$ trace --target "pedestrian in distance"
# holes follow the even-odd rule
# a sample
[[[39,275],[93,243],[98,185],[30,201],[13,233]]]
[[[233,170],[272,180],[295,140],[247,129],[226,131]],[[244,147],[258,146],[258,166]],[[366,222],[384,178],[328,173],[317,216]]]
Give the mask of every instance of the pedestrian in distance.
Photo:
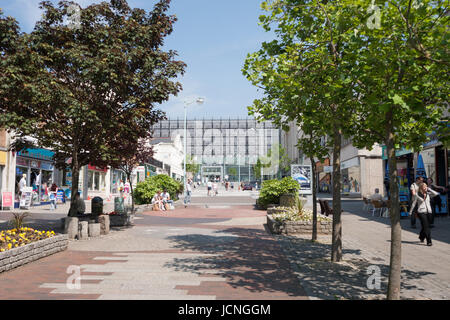
[[[207,183],[207,195],[210,196],[212,192],[212,183],[213,182],[209,181]]]
[[[191,197],[192,191],[190,183],[187,183],[186,188],[186,196],[184,200],[185,209],[187,206],[187,205],[191,203]]]
[[[434,226],[434,220],[436,213],[436,205],[439,209],[439,213],[442,209],[442,200],[440,196],[437,196],[430,199],[431,209],[432,207],[432,214],[428,217],[430,217],[430,227],[433,228]],[[437,192],[445,193],[447,191],[446,188],[440,186],[436,186],[433,182],[433,178],[428,178],[427,181],[428,187],[433,190]]]
[[[57,208],[57,196],[58,188],[56,184],[57,183],[53,183],[49,189],[49,197],[51,206],[50,210],[56,210]]]
[[[412,184],[410,188],[411,196],[411,205],[409,215],[410,213],[411,224],[411,228],[416,228],[416,215],[412,212],[414,208],[413,204],[415,200],[415,198],[418,192],[419,186],[422,182],[423,184],[423,177],[419,176],[417,178],[416,176],[416,181]]]
[[[427,242],[427,247],[432,245],[431,233],[429,225],[430,218],[429,217],[432,213],[430,199],[439,195],[439,193],[435,191],[428,187],[426,183],[420,183],[415,199],[412,205],[412,213],[417,215],[421,223],[422,228],[420,232],[419,239],[422,243],[426,238]]]

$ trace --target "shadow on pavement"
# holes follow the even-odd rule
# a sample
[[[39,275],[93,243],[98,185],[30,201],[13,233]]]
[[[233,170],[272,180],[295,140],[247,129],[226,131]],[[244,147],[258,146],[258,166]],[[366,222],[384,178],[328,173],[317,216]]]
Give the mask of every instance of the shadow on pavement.
[[[358,300],[365,299],[385,299],[389,272],[389,265],[382,263],[378,263],[370,262],[360,257],[362,251],[343,249],[343,261],[339,263],[331,263],[331,245],[315,242],[308,240],[291,237],[282,237],[280,241],[284,243],[283,247],[285,253],[294,264],[305,288],[307,288],[310,296],[321,299],[354,299]],[[415,285],[409,283],[415,281],[429,275],[435,274],[430,272],[416,272],[406,269],[402,269],[402,294],[407,290],[423,290]],[[380,276],[379,289],[376,288],[370,289],[368,285],[376,285],[375,278],[368,278],[378,272]]]
[[[304,296],[304,292],[295,276],[290,269],[289,263],[283,255],[277,242],[263,230],[236,228],[229,228],[217,232],[218,236],[202,235],[197,234],[173,236],[168,237],[174,244],[174,248],[199,252],[213,255],[199,258],[177,258],[164,266],[179,271],[187,271],[201,274],[206,270],[215,271],[227,279],[227,283],[234,288],[241,288],[251,292],[263,292],[283,294],[299,297]],[[224,233],[229,235],[219,235]]]
[[[243,288],[252,292],[282,292],[290,296],[298,296],[303,294],[306,288],[309,296],[327,300],[342,299],[384,299],[387,291],[387,283],[389,266],[383,263],[374,264],[360,258],[361,250],[344,249],[343,253],[346,260],[342,263],[330,263],[330,245],[301,239],[289,239],[282,237],[280,241],[284,249],[280,249],[280,244],[264,231],[239,228],[230,228],[216,232],[219,236],[193,234],[167,237],[175,244],[175,248],[204,253],[212,256],[189,258],[177,258],[164,266],[179,271],[186,271],[201,274],[206,270],[215,271],[227,279],[227,283],[235,288]],[[402,292],[409,290],[424,290],[409,282],[435,273],[428,272],[416,272],[406,269],[402,269]],[[370,276],[368,272],[370,266],[380,269],[380,289],[369,289],[367,282]],[[295,272],[301,280],[295,277]],[[224,233],[230,235],[220,235]]]

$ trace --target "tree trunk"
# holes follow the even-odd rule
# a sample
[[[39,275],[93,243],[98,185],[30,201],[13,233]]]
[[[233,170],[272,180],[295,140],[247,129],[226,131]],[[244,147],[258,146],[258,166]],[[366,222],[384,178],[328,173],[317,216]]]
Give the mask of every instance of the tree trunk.
[[[393,115],[391,110],[386,116],[387,123],[386,130],[387,135],[386,140],[389,172],[390,186],[390,204],[391,236],[391,242],[390,265],[387,298],[389,300],[400,300],[401,269],[401,228],[400,219],[399,196],[399,190],[397,180],[397,171],[395,151],[395,143],[393,131]]]
[[[312,241],[316,241],[317,239],[317,184],[316,173],[316,169],[313,156],[312,158],[311,156],[310,159],[312,166],[312,188],[313,208],[313,224],[312,237]]]
[[[341,184],[340,179],[341,175],[340,170],[340,162],[341,144],[342,134],[336,123],[334,126],[334,134],[333,141],[334,139],[333,156],[333,217],[332,244],[331,261],[338,262],[342,260],[342,234],[341,211]]]
[[[135,204],[133,194],[133,188],[131,178],[131,173],[127,172],[127,178],[130,184],[130,188],[132,204],[132,214],[134,214],[134,210]]]
[[[79,178],[79,174],[80,166],[78,160],[78,155],[75,149],[72,155],[72,161],[71,166],[72,176],[71,197],[71,202],[69,212],[67,216],[72,217],[77,215],[77,208],[75,200],[75,196],[78,192]],[[87,184],[87,181],[83,182]]]

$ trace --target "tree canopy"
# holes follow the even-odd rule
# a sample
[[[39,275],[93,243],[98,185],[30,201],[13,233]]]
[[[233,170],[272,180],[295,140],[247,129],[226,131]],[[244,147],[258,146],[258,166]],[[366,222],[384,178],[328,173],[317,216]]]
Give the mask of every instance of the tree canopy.
[[[14,131],[16,138],[20,139],[29,136],[34,137],[40,146],[51,149],[55,152],[56,166],[66,167],[68,158],[73,172],[72,196],[78,191],[78,170],[85,164],[106,165],[117,160],[116,147],[122,138],[135,144],[139,138],[146,137],[151,126],[164,117],[164,113],[155,107],[181,91],[181,84],[176,81],[177,76],[184,73],[185,63],[176,60],[176,51],[161,51],[165,39],[172,31],[176,16],[166,15],[171,0],[159,0],[150,13],[140,9],[131,9],[125,0],[111,0],[79,9],[78,26],[64,23],[73,15],[74,2],[62,1],[55,7],[49,0],[41,2],[40,7],[44,12],[31,34],[20,34],[15,22],[2,18],[2,25],[14,26],[11,36],[2,26],[2,39],[9,39],[8,50],[3,49],[2,60],[0,102],[0,125]]]

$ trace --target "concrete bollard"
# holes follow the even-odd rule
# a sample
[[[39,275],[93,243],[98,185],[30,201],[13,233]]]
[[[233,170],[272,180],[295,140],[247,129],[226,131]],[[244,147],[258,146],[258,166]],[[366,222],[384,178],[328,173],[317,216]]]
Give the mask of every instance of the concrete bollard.
[[[67,234],[68,234],[68,238],[71,239],[75,239],[78,235],[78,218],[74,217],[67,217],[65,218],[64,233]]]
[[[100,224],[100,233],[101,235],[105,235],[109,233],[110,229],[110,219],[109,215],[101,215],[98,217],[98,221]]]
[[[100,236],[100,223],[90,223],[89,226],[89,236],[92,237],[96,237]]]
[[[89,225],[87,221],[81,221],[79,224],[79,230],[78,239],[81,240],[87,240],[89,236],[88,231],[88,225]]]

